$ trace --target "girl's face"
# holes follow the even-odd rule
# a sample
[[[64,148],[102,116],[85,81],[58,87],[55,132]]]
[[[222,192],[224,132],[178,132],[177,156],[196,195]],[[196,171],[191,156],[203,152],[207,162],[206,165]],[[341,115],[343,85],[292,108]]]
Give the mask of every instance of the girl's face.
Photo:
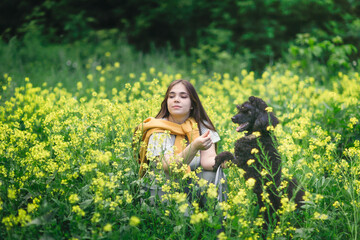
[[[171,118],[184,121],[189,117],[191,109],[191,101],[190,97],[186,88],[183,84],[179,83],[172,87],[169,93],[167,101],[167,105],[170,115]]]

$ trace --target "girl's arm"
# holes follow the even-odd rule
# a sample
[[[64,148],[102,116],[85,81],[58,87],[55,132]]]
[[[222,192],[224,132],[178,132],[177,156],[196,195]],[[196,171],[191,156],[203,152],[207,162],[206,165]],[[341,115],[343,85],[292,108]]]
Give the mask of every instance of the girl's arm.
[[[205,152],[206,157],[210,155],[208,154],[213,154],[212,158],[213,159],[209,161],[205,161],[205,168],[202,163],[203,161],[201,160],[201,164],[205,170],[212,170],[212,167],[215,163],[215,158],[216,154],[215,151],[215,147],[210,137],[210,132],[209,130],[197,138],[184,149],[181,153],[174,157],[170,155],[165,155],[161,160],[163,168],[165,171],[169,171],[169,166],[171,162],[175,161],[180,164],[189,164],[195,156],[199,150],[203,150],[201,152],[201,159],[202,159]],[[212,151],[209,149],[213,148],[213,150]]]
[[[206,150],[201,151],[200,157],[200,161],[201,165],[204,169],[204,170],[213,171],[213,167],[215,164],[216,151],[215,150],[215,144],[212,144],[210,148]]]

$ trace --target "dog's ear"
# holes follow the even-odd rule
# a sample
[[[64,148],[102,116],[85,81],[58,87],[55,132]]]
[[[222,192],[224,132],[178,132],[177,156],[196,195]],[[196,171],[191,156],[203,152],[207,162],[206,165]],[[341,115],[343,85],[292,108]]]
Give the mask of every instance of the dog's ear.
[[[274,128],[279,122],[279,121],[273,112],[267,112],[265,109],[269,106],[260,98],[256,98],[258,97],[251,96],[249,99],[250,103],[257,108],[258,112],[258,115],[255,121],[254,126],[254,131],[267,131],[267,127],[271,124]]]
[[[249,102],[255,107],[260,110],[264,110],[269,106],[260,98],[258,98],[254,96],[250,96],[252,97],[249,97]]]
[[[275,115],[271,112],[270,113],[265,111],[260,111],[260,112],[255,120],[253,130],[256,131],[262,132],[267,131],[267,127],[271,124],[274,128],[279,122],[279,121]]]
[[[273,113],[272,111],[271,113],[269,113],[270,118],[270,122],[273,127],[275,127],[279,124],[279,120],[278,119]]]

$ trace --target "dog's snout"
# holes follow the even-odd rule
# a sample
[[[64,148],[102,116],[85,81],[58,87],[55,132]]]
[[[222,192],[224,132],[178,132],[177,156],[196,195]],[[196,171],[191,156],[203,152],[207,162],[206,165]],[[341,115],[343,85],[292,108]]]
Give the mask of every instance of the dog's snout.
[[[236,118],[234,115],[231,119],[233,123],[234,121],[235,123]]]

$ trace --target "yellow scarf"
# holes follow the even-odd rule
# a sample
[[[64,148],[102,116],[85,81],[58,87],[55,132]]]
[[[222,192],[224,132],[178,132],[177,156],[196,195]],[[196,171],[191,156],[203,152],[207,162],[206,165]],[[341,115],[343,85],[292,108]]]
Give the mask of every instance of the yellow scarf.
[[[198,137],[199,135],[198,125],[194,118],[190,117],[184,123],[180,124],[174,123],[166,120],[160,119],[156,119],[151,117],[146,119],[146,120],[136,128],[142,130],[142,140],[145,144],[141,144],[138,162],[141,163],[139,173],[141,177],[146,173],[143,168],[143,164],[148,164],[148,161],[146,157],[147,147],[150,136],[155,132],[163,132],[167,131],[171,134],[176,135],[175,142],[175,148],[174,153],[177,154],[181,153],[185,148],[184,144],[186,136],[190,143]],[[188,172],[190,172],[190,166],[188,166]]]

